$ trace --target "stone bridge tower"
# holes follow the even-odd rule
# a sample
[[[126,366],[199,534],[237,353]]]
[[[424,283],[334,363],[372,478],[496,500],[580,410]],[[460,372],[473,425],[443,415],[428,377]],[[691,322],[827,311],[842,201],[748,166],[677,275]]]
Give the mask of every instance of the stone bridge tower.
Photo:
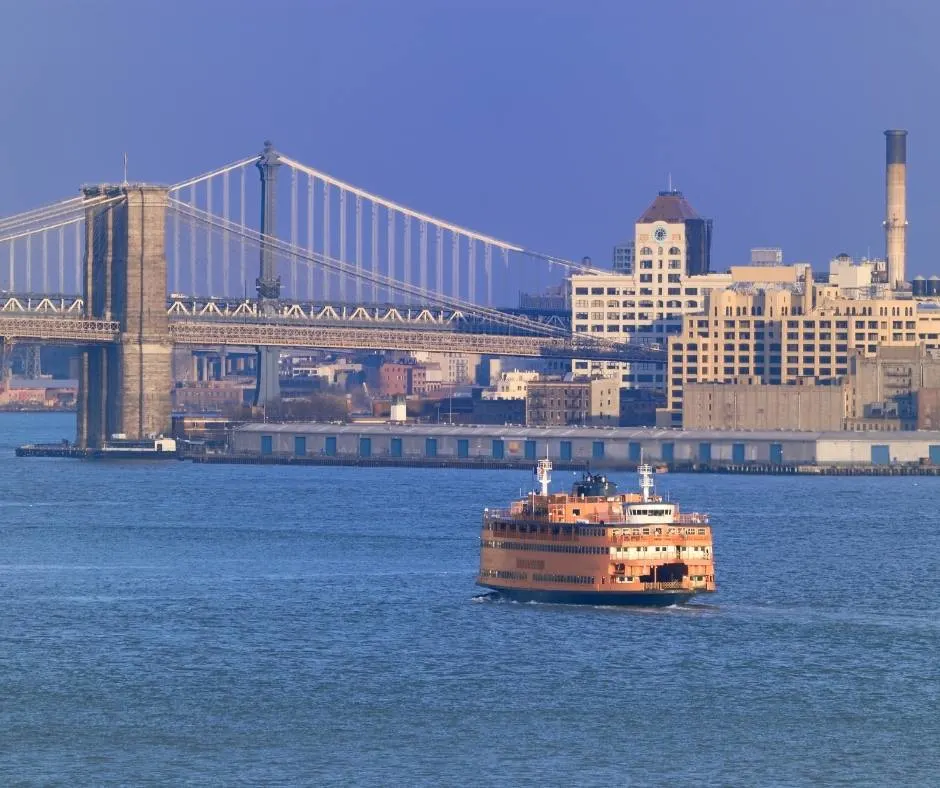
[[[170,431],[171,345],[166,305],[165,221],[168,189],[162,186],[126,184],[84,187],[84,199],[97,201],[86,208],[86,246],[83,263],[83,284],[86,317],[119,321],[120,340],[114,345],[88,347],[82,351],[79,378],[77,443],[85,447],[100,447],[111,435],[120,434],[136,439]]]

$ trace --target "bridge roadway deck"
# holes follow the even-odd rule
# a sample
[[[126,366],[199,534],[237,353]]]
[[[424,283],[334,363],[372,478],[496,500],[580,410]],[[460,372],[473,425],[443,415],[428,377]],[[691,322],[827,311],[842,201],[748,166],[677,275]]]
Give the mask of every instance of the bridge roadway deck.
[[[72,344],[95,344],[116,342],[119,336],[120,324],[116,321],[83,318],[69,315],[63,316],[16,315],[0,314],[0,337],[5,339]]]
[[[637,346],[581,342],[569,337],[477,333],[436,328],[331,325],[327,323],[301,324],[282,321],[261,322],[177,317],[170,321],[170,339],[177,344],[200,345],[267,346],[289,348],[322,348],[360,350],[436,351],[534,357],[586,358],[613,361],[652,362],[662,360],[663,351]],[[71,344],[96,344],[117,342],[121,333],[119,322],[75,317],[70,315],[0,314],[0,337],[9,340],[51,342]]]
[[[177,344],[201,345],[266,346],[289,348],[321,348],[363,350],[373,349],[388,350],[472,353],[517,356],[549,356],[606,359],[616,361],[657,361],[663,354],[645,348],[608,346],[574,342],[571,338],[497,334],[481,334],[430,329],[420,330],[415,328],[355,327],[320,325],[294,325],[282,323],[240,323],[211,320],[173,320],[170,325],[171,336]]]

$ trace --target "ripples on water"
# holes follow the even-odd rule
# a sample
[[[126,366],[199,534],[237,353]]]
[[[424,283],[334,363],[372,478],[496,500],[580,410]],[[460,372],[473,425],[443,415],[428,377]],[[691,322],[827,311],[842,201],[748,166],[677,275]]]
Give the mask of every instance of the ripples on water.
[[[940,599],[936,584],[940,539],[936,506],[940,479],[834,479],[672,475],[657,480],[685,506],[713,514],[720,592],[702,603],[653,612],[484,601],[474,583],[480,510],[503,503],[531,481],[527,473],[440,470],[201,467],[180,463],[102,464],[13,458],[11,446],[29,439],[59,439],[74,429],[67,416],[0,416],[0,783],[83,785],[121,784],[224,785],[936,785],[940,780]]]

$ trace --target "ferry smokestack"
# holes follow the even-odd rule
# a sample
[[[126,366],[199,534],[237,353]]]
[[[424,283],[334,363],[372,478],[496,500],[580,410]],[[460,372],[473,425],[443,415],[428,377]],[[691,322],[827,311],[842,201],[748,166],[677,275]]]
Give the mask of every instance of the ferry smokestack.
[[[885,134],[886,140],[886,205],[885,232],[888,284],[893,289],[899,289],[905,281],[906,255],[906,144],[907,130],[886,130]]]

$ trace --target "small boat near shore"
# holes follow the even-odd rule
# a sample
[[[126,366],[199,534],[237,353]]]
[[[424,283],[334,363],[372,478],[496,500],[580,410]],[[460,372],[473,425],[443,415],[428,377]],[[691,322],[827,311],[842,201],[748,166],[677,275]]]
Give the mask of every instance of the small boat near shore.
[[[157,436],[138,440],[125,438],[121,436],[113,436],[103,447],[89,450],[87,456],[97,459],[179,459],[177,440],[162,436]]]

